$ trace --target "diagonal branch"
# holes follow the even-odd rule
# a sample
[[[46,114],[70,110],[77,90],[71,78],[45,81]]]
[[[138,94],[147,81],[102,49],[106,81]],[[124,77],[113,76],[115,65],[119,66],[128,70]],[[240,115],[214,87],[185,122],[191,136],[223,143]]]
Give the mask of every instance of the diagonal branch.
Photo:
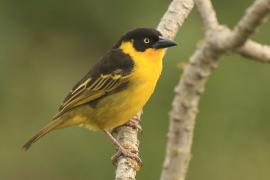
[[[164,36],[168,38],[173,39],[176,35],[178,31],[178,30],[183,24],[187,17],[191,11],[194,5],[193,0],[173,0],[169,6],[167,10],[161,19],[160,23],[158,24],[157,28],[162,34]]]
[[[165,37],[170,38],[174,38],[179,28],[187,17],[193,7],[193,0],[173,0],[169,6],[168,9],[162,18],[157,28]],[[129,158],[121,156],[117,159],[116,166],[117,166],[116,171],[116,180],[136,180],[136,172],[139,170],[140,166],[136,161]],[[137,138],[138,132],[136,129],[132,128],[128,125],[125,125],[117,128],[115,135],[116,138],[122,145],[130,147],[137,152],[139,144]],[[140,119],[140,112],[139,115],[135,117],[139,123]]]
[[[231,46],[234,47],[238,47],[242,45],[248,38],[251,34],[253,34],[257,27],[262,24],[263,21],[266,16],[270,11],[270,0],[256,0],[246,11],[244,15],[234,29],[231,38]]]

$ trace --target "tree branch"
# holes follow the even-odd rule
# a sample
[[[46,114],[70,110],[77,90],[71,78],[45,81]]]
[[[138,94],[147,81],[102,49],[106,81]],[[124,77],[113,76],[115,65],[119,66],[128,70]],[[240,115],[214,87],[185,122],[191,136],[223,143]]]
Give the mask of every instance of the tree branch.
[[[207,42],[201,45],[190,58],[188,65],[185,68],[181,79],[175,90],[176,94],[172,106],[172,110],[170,114],[170,123],[166,155],[161,176],[161,180],[184,180],[185,178],[189,163],[195,121],[198,110],[198,104],[201,95],[204,91],[204,88],[210,74],[217,66],[218,58],[224,53],[231,50],[236,51],[246,56],[259,59],[264,62],[269,62],[269,47],[260,45],[251,41],[246,40],[255,30],[259,26],[270,9],[270,0],[256,0],[254,4],[250,7],[232,32],[228,28],[219,25],[213,8],[210,0],[195,0],[200,14],[203,20],[206,31],[209,32],[206,36]],[[173,0],[160,22],[157,28],[165,37],[172,38],[176,35],[179,27],[181,26],[193,7],[193,0]],[[140,166],[133,160],[126,157],[120,157],[117,162],[116,180],[135,180],[136,172]],[[132,147],[132,149],[138,150],[137,130],[127,125],[119,127],[115,136],[119,140],[122,145]],[[242,48],[236,48],[243,44]],[[249,49],[253,49],[252,53]],[[139,114],[138,119],[140,119]]]
[[[205,28],[205,32],[206,31],[213,29],[214,29],[219,25],[218,20],[216,16],[216,12],[214,10],[212,3],[208,0],[196,0],[195,2],[198,12],[199,10],[200,15],[202,18],[203,24]]]
[[[137,154],[139,154],[139,145],[138,135],[139,129],[135,127],[139,125],[140,119],[142,112],[138,112],[136,116],[133,117],[132,121],[138,124],[133,124],[131,127],[129,123],[125,125],[119,127],[114,130],[114,135],[120,144],[134,152],[138,152]],[[116,175],[115,180],[135,180],[136,178],[136,173],[140,168],[140,164],[135,160],[124,156],[120,156],[117,160],[116,167],[117,165],[116,171]]]
[[[170,115],[170,125],[169,129],[166,156],[161,177],[161,180],[183,180],[185,179],[191,156],[191,150],[195,121],[198,110],[198,104],[201,96],[204,91],[205,85],[212,72],[217,66],[219,57],[227,51],[233,50],[245,42],[269,11],[269,0],[258,0],[253,4],[232,33],[228,28],[218,25],[216,19],[214,10],[209,0],[194,0],[196,4],[201,17],[202,17],[207,32],[206,37],[207,41],[199,47],[197,49],[190,58],[188,63],[184,69],[183,75],[175,89],[176,94],[174,98]],[[258,13],[254,17],[250,17],[250,13]]]
[[[205,31],[207,31],[207,37],[211,36],[213,37],[215,33],[219,33],[219,30],[223,28],[224,31],[227,31],[226,37],[227,39],[227,36],[233,36],[233,32],[231,31],[227,28],[223,26],[223,27],[218,24],[218,19],[217,21],[216,13],[210,1],[208,0],[196,0],[195,3],[202,19],[204,27],[205,27]],[[248,41],[242,46],[237,49],[233,50],[239,53],[244,56],[251,59],[256,60],[260,62],[266,63],[270,63],[270,47],[265,45],[262,45],[250,40],[246,40]],[[259,1],[261,2],[255,2],[251,9],[250,7],[249,9],[244,16],[235,29],[235,33],[246,34],[254,31],[256,26],[252,25],[256,22],[257,26],[261,23],[261,19],[257,16],[260,20],[253,20],[256,18],[249,18],[257,11],[259,11],[265,16],[267,12],[267,7],[269,10],[269,5],[267,6],[263,6],[268,3],[267,2],[263,2]],[[239,28],[244,25],[245,25],[247,21],[248,21],[249,26],[245,28]],[[262,12],[259,8],[265,8]],[[213,41],[217,42],[217,38]],[[233,46],[231,41],[231,45],[229,46]],[[237,38],[235,37],[230,37],[233,38]],[[248,28],[251,27],[252,29]],[[241,31],[246,31],[244,32]]]
[[[184,70],[182,77],[175,89],[176,94],[173,101],[172,106],[172,110],[170,114],[170,124],[168,136],[168,141],[167,145],[166,158],[164,162],[161,180],[184,180],[185,178],[191,156],[191,150],[193,135],[193,131],[195,123],[195,119],[198,111],[198,104],[200,97],[204,90],[205,84],[209,76],[212,71],[217,65],[217,60],[221,53],[213,50],[208,44],[204,44],[196,50],[194,54],[190,57],[189,63]]]
[[[164,36],[171,39],[175,36],[178,31],[178,29],[183,23],[186,18],[192,9],[194,4],[192,0],[173,0],[169,6],[168,9],[162,18],[157,28]],[[140,166],[136,161],[129,158],[121,156],[118,159],[116,163],[117,167],[116,172],[116,180],[135,180],[136,172],[139,170]],[[116,133],[114,135],[119,142],[123,145],[137,151],[139,146],[137,136],[138,132],[136,129],[132,128],[128,125],[124,125],[116,129]],[[140,113],[136,118],[140,121]]]
[[[267,14],[269,13],[270,9],[270,0],[255,0],[253,4],[248,8],[243,16],[235,27],[233,31],[230,31],[226,26],[222,26],[220,25],[215,29],[208,32],[206,37],[209,42],[212,46],[221,50],[232,50],[243,45],[248,39],[250,36],[263,21]],[[202,8],[201,6],[197,6],[199,12],[202,18],[203,19],[207,18],[207,11],[203,9]],[[208,0],[195,0],[195,2],[200,1],[198,2],[205,3],[212,3]]]

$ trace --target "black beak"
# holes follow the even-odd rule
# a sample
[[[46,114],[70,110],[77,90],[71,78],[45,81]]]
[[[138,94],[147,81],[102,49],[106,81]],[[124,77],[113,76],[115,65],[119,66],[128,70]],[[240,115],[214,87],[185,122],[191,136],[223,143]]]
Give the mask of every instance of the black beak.
[[[164,48],[173,47],[171,46],[175,46],[178,44],[174,41],[169,39],[163,38],[165,37],[160,36],[158,41],[154,44],[153,45],[152,47],[156,49]]]

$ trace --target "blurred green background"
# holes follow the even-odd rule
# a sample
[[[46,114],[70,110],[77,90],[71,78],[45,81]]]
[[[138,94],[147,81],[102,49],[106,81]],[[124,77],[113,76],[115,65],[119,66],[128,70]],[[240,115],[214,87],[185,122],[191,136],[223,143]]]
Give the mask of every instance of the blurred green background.
[[[136,27],[156,27],[170,1],[130,1],[80,0],[76,1],[62,0],[55,1],[51,0],[42,1],[32,0],[0,0],[0,107],[1,120],[0,133],[0,180],[27,180],[31,179],[48,180],[65,180],[114,179],[114,168],[111,163],[110,158],[115,152],[113,147],[101,133],[94,133],[82,128],[74,127],[53,132],[32,147],[29,152],[22,152],[21,146],[31,135],[48,122],[55,113],[63,98],[77,80],[81,78],[98,58],[126,31]],[[237,180],[241,179],[250,180],[270,180],[270,174],[270,65],[257,63],[246,59],[238,55],[228,54],[220,60],[219,67],[210,78],[200,104],[200,110],[197,120],[193,149],[193,156],[188,174],[188,180]],[[181,70],[177,68],[177,64],[186,62],[196,47],[196,43],[202,38],[203,30],[199,16],[194,8],[192,13],[177,36],[178,46],[169,50],[164,63],[164,70],[155,93],[145,108],[142,123],[144,131],[140,139],[141,154],[144,164],[137,176],[139,180],[154,180],[159,178],[165,151],[166,137],[168,126],[168,113],[171,107],[171,102],[174,95],[173,90],[181,74]],[[232,28],[239,19],[252,0],[230,0],[222,1],[214,0],[214,5],[217,11],[220,22]],[[270,43],[270,22],[259,28],[252,38],[263,43]]]

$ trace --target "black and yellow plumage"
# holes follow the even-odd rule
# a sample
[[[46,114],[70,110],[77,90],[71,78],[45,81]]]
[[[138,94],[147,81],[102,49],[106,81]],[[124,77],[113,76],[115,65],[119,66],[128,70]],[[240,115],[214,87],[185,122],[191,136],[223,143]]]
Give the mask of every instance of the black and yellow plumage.
[[[153,92],[162,69],[162,60],[165,52],[165,48],[177,45],[174,41],[163,38],[161,34],[157,30],[149,28],[138,28],[123,35],[120,39],[92,68],[73,88],[64,100],[59,109],[59,112],[54,116],[52,121],[23,145],[23,149],[28,149],[33,143],[49,132],[56,129],[66,127],[77,125],[82,125],[90,129],[97,130],[102,130],[107,131],[125,123],[141,109],[149,99]]]

